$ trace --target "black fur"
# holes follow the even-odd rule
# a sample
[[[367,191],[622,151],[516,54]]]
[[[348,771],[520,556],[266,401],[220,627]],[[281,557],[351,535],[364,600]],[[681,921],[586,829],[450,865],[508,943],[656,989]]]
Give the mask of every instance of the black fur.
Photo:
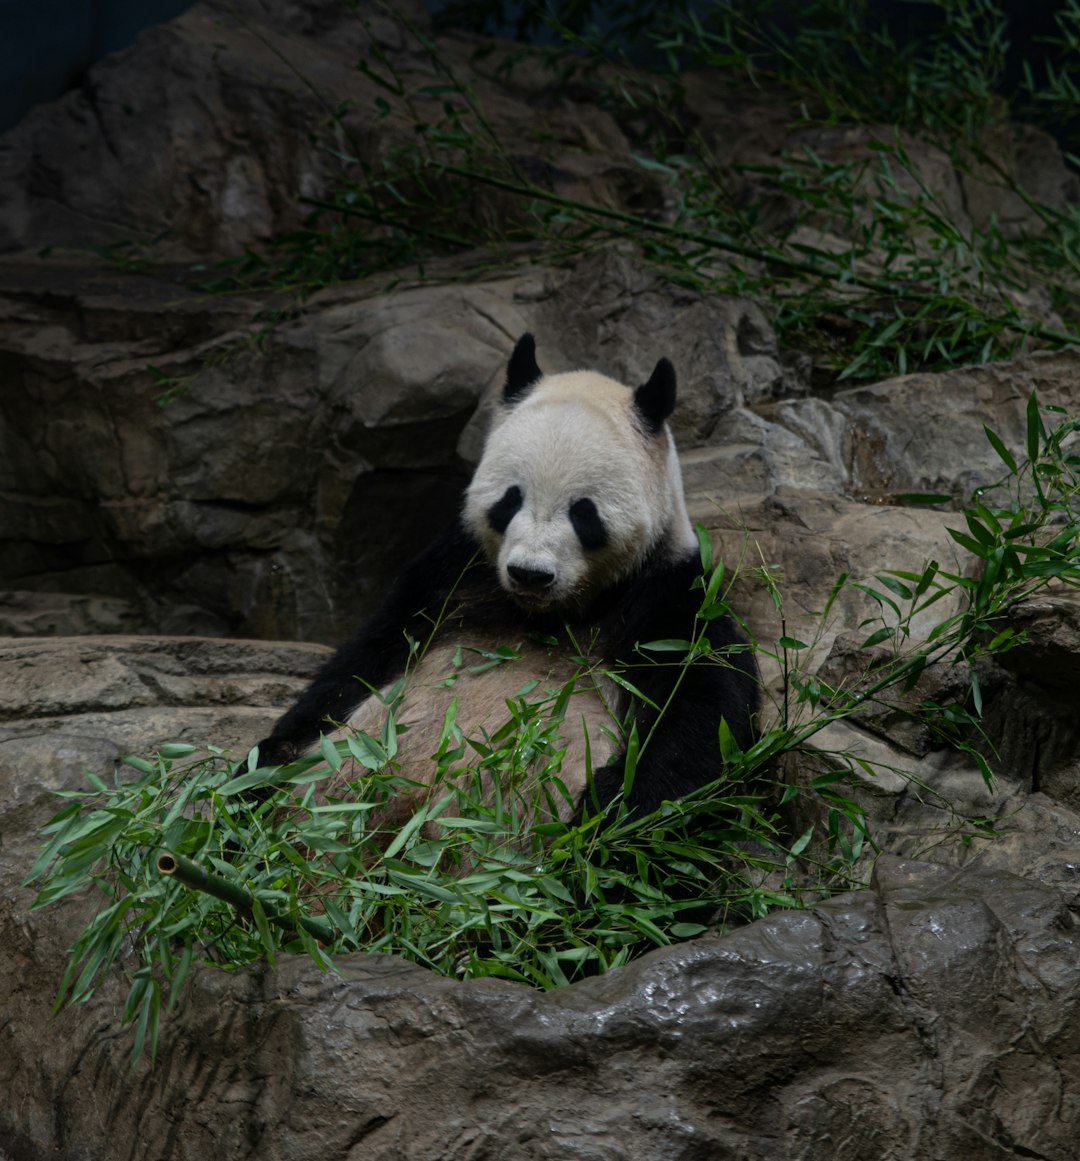
[[[638,387],[634,394],[635,409],[648,435],[657,435],[674,409],[676,394],[676,375],[674,367],[668,359],[660,358],[648,382]]]
[[[585,550],[595,550],[607,545],[609,538],[607,530],[593,501],[587,497],[574,501],[569,510],[569,518],[580,543]]]
[[[573,653],[566,627],[579,638],[585,633],[609,665],[622,664],[624,676],[657,705],[664,706],[681,669],[676,665],[651,663],[634,646],[654,640],[692,637],[702,590],[691,587],[701,568],[693,552],[676,563],[649,559],[635,574],[600,595],[594,605],[572,616],[529,613],[513,603],[500,586],[497,575],[463,525],[458,521],[407,568],[372,619],[326,663],[299,701],[280,719],[270,736],[259,744],[261,765],[279,765],[304,753],[332,723],[343,721],[371,692],[402,674],[408,659],[407,635],[424,642],[441,613],[446,632],[497,636],[500,631],[522,637],[531,631],[555,638]],[[752,718],[758,706],[758,687],[753,654],[746,651],[730,654],[730,667],[707,662],[690,665],[660,726],[641,753],[628,803],[636,811],[649,811],[718,777],[722,769],[717,730],[724,716],[738,745],[745,749],[752,740]],[[623,789],[624,754],[596,773],[592,790],[586,792],[596,807],[604,807]],[[714,648],[741,643],[729,619],[709,622],[708,637]],[[632,707],[640,741],[645,742],[657,714],[644,702]]]
[[[505,532],[511,521],[520,509],[523,502],[523,495],[520,488],[515,485],[508,488],[502,497],[487,511],[487,518],[490,525],[495,532],[501,535]]]
[[[513,351],[509,362],[503,396],[504,401],[509,404],[517,402],[527,394],[530,387],[543,376],[535,357],[535,341],[532,334],[526,333],[518,341]]]
[[[760,694],[756,661],[729,617],[709,621],[705,632],[712,648],[737,647],[727,657],[728,666],[705,660],[690,664],[655,734],[650,736],[658,711],[634,698],[634,718],[640,744],[650,738],[640,756],[627,802],[633,811],[648,812],[721,776],[722,770],[718,733],[720,719],[725,718],[737,745],[744,750],[752,744]],[[612,642],[611,657],[624,663],[620,673],[658,707],[665,707],[680,672],[680,666],[670,664],[673,654],[635,653],[634,646],[656,640],[692,639],[703,590],[692,586],[702,570],[697,554],[692,552],[676,562],[647,562],[635,576],[601,599],[608,607],[602,623]],[[620,754],[611,764],[594,772],[593,805],[604,808],[623,788],[625,754]]]
[[[328,660],[296,704],[280,718],[270,736],[259,744],[261,764],[280,765],[302,755],[333,722],[342,722],[371,692],[403,673],[410,653],[407,637],[424,642],[429,636],[443,600],[479,555],[479,547],[457,521],[441,536],[436,538],[403,572],[369,622]]]

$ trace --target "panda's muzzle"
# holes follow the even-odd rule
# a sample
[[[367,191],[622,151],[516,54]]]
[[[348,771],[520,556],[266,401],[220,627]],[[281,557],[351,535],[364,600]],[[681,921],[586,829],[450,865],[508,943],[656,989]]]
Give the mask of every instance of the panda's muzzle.
[[[543,596],[548,589],[555,583],[555,573],[548,570],[509,564],[507,568],[507,572],[514,585],[516,591],[520,591],[524,595],[533,594],[537,596]]]

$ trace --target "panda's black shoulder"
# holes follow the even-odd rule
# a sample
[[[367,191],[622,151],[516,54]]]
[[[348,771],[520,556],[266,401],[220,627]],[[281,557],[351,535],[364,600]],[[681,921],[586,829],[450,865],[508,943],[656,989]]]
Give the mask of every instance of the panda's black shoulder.
[[[690,550],[674,558],[657,556],[649,558],[630,578],[608,595],[602,618],[602,631],[607,644],[606,651],[614,660],[627,664],[640,657],[639,647],[652,641],[665,640],[690,641],[702,630],[713,650],[733,647],[731,663],[736,674],[735,685],[743,687],[743,677],[749,679],[738,695],[757,705],[756,667],[746,641],[734,619],[728,615],[712,617],[703,624],[697,620],[705,596],[701,581],[703,568],[697,551]]]
[[[665,635],[686,637],[700,607],[703,595],[699,584],[702,568],[697,552],[689,551],[675,558],[653,554],[633,573],[597,601],[598,618],[608,622],[616,636],[639,631],[645,626],[668,627],[679,632]]]

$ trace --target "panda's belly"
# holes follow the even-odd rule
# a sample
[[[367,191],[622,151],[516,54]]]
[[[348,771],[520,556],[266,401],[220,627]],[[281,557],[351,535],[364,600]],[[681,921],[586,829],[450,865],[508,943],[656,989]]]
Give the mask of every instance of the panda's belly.
[[[393,711],[397,732],[397,762],[402,776],[425,787],[440,775],[482,766],[485,779],[494,781],[510,771],[531,780],[558,778],[561,785],[551,797],[560,816],[568,819],[586,784],[588,770],[605,766],[622,747],[620,689],[614,682],[552,648],[528,642],[517,644],[498,661],[488,641],[482,648],[465,640],[434,643],[409,675]],[[384,701],[393,694],[394,682],[363,702],[350,716],[344,727],[380,738],[390,711]],[[464,753],[450,761],[446,760],[464,744]],[[345,777],[356,777],[360,770],[345,771]]]

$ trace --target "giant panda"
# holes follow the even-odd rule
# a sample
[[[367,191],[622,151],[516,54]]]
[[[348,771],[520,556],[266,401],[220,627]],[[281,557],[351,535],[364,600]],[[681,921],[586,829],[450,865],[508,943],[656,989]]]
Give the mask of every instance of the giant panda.
[[[537,365],[534,338],[527,333],[517,342],[461,515],[408,564],[371,619],[329,659],[300,698],[258,746],[260,766],[279,766],[318,749],[321,734],[361,728],[377,738],[388,689],[397,690],[398,754],[402,775],[418,786],[430,785],[449,698],[455,697],[456,723],[466,738],[485,738],[507,718],[507,701],[524,689],[542,697],[572,682],[569,709],[563,704],[559,813],[566,820],[604,810],[620,795],[631,812],[649,812],[721,775],[718,727],[723,718],[740,748],[750,745],[759,687],[754,659],[729,618],[695,621],[703,596],[697,539],[688,518],[677,454],[667,422],[676,401],[676,374],[670,361],[661,358],[647,382],[634,389],[591,370],[545,375]],[[714,656],[682,668],[677,655],[649,653],[638,646],[663,639],[690,640],[703,626]],[[623,786],[627,745],[639,751],[631,786]],[[477,657],[497,661],[474,666]]]

